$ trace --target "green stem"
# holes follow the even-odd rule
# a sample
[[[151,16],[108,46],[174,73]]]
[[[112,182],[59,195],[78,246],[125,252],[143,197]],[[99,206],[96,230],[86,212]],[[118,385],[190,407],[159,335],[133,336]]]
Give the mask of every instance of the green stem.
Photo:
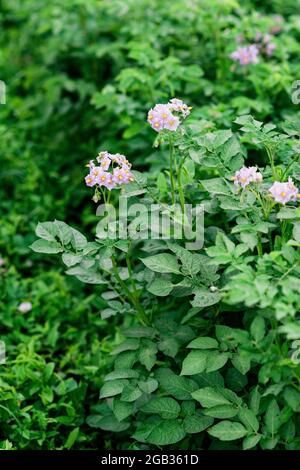
[[[178,186],[180,202],[181,208],[184,213],[185,199],[184,194],[181,181],[181,175],[182,165],[180,165],[177,176],[178,180]]]
[[[258,254],[261,258],[263,255],[263,250],[262,245],[261,234],[258,233],[257,238],[258,236],[258,243],[257,248]]]
[[[117,264],[114,257],[112,255],[111,260],[112,258],[113,270],[116,278],[122,288],[126,294],[128,298],[136,310],[138,315],[139,321],[145,326],[149,326],[150,322],[141,305],[138,298],[133,294],[131,293],[126,284],[121,278],[119,274]]]
[[[276,180],[278,177],[274,161],[274,155],[272,149],[267,145],[265,145],[265,148],[267,152],[268,156],[272,171],[274,181],[276,181]]]
[[[174,145],[172,137],[170,133],[169,140],[169,149],[170,153],[169,157],[170,163],[170,176],[171,190],[172,200],[172,204],[175,204],[175,188],[174,171],[173,173],[174,167]]]

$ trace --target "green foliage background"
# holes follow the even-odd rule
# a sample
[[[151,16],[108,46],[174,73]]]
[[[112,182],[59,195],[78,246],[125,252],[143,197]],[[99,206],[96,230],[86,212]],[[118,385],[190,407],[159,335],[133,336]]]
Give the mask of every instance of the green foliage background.
[[[126,319],[101,320],[100,313],[105,304],[96,290],[72,278],[66,278],[57,260],[33,254],[28,248],[35,238],[34,231],[37,222],[55,218],[66,221],[92,235],[96,219],[90,193],[83,183],[84,165],[102,149],[126,154],[140,171],[151,169],[155,176],[164,165],[167,156],[160,150],[152,150],[153,133],[146,121],[146,112],[157,102],[164,102],[174,96],[184,99],[194,107],[194,117],[213,122],[217,128],[229,128],[238,115],[253,113],[256,119],[275,122],[286,121],[300,122],[298,109],[290,101],[291,82],[300,77],[299,1],[275,1],[195,0],[50,0],[1,0],[0,5],[0,79],[7,84],[7,103],[0,106],[0,253],[6,264],[0,268],[0,338],[6,342],[7,365],[0,365],[0,447],[5,449],[126,448],[137,446],[128,433],[114,434],[107,430],[96,429],[86,418],[99,412],[99,393],[104,375],[110,371],[112,360],[109,354],[120,341],[120,326],[126,326]],[[273,14],[285,15],[285,29],[277,44],[276,59],[260,64],[246,74],[234,71],[229,55],[236,46],[235,37],[242,33],[250,36],[258,30],[267,32],[274,22]],[[18,313],[17,306],[21,301],[31,301],[34,309],[26,314]]]

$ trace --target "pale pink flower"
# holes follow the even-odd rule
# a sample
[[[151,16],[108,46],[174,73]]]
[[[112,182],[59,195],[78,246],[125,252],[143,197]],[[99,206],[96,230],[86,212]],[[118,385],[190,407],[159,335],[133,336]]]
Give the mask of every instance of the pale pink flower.
[[[18,311],[22,313],[26,313],[32,310],[32,303],[30,302],[23,302],[21,303],[20,303],[18,307]]]
[[[113,180],[116,184],[120,184],[127,183],[128,181],[128,174],[127,174],[125,169],[119,168],[115,168],[113,172]]]
[[[234,178],[233,177],[235,186],[240,186],[244,188],[249,184],[252,182],[258,183],[262,182],[262,174],[258,171],[256,167],[242,167],[240,170],[236,171]]]
[[[99,175],[103,170],[100,166],[95,166],[91,169],[90,174],[96,181]]]
[[[170,100],[168,105],[171,110],[182,114],[182,115],[185,119],[190,113],[191,107],[190,107],[181,100],[176,98],[174,98]]]
[[[111,160],[108,152],[106,151],[104,152],[100,152],[97,157],[96,159],[99,164],[99,165],[103,171],[107,171],[111,163]]]
[[[276,48],[276,44],[274,43],[268,43],[266,46],[265,51],[268,56],[271,56],[275,50]]]
[[[180,125],[180,121],[178,117],[176,116],[172,116],[172,118],[171,116],[167,122],[166,121],[165,128],[171,131],[176,131],[179,125]]]
[[[299,193],[291,178],[290,179],[289,177],[288,182],[276,182],[270,187],[269,191],[276,202],[283,204],[285,204],[290,201],[295,202],[299,197]]]
[[[95,164],[93,160],[90,160],[88,164],[86,166],[91,169],[95,167]]]
[[[230,57],[234,60],[240,63],[240,65],[247,66],[245,65],[253,64],[257,64],[259,61],[259,48],[255,44],[247,46],[241,47],[240,46],[237,50],[230,54]]]
[[[96,182],[95,178],[90,172],[85,178],[85,182],[87,186],[91,187],[95,186]]]
[[[90,172],[85,178],[86,186],[98,186],[107,188],[109,190],[116,188],[117,185],[124,184],[134,181],[133,175],[130,171],[131,165],[125,156],[120,154],[111,154],[106,151],[101,151],[98,155],[96,159],[99,165],[97,167],[92,160],[89,164]],[[113,172],[109,171],[110,168]],[[96,199],[98,199],[97,195]]]
[[[167,104],[158,104],[148,112],[147,120],[153,129],[159,132],[164,129],[172,131],[176,131],[181,122],[179,116],[186,118],[190,113],[191,108],[186,105],[183,101],[176,98],[172,98]]]
[[[112,174],[109,174],[109,176],[106,181],[103,185],[104,186],[109,190],[111,190],[115,188],[116,188],[116,183],[114,182]]]

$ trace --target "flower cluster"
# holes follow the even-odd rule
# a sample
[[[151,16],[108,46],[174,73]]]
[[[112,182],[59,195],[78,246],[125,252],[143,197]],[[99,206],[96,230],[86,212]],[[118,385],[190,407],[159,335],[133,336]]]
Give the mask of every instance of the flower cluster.
[[[266,34],[259,40],[261,41],[260,48],[261,52],[267,55],[267,56],[271,56],[275,50],[276,48],[276,44],[272,42],[272,35],[270,34]]]
[[[180,123],[180,116],[185,119],[190,113],[191,107],[188,106],[181,100],[175,98],[170,100],[168,104],[158,104],[152,109],[148,113],[148,121],[151,126],[155,131],[159,132],[164,129],[172,131],[176,131]]]
[[[259,63],[259,59],[260,53],[270,57],[276,49],[276,43],[272,42],[273,38],[273,34],[262,34],[261,32],[257,32],[254,38],[254,44],[247,45],[238,47],[235,51],[230,54],[230,57],[235,61],[239,62],[243,66],[251,64],[255,64]],[[236,38],[237,43],[241,44],[245,39],[242,35],[238,35]]]
[[[243,167],[238,171],[236,171],[234,178],[233,176],[235,186],[240,186],[244,188],[252,182],[254,182],[258,183],[262,182],[262,173],[258,172],[256,167]]]
[[[285,204],[290,201],[294,202],[300,197],[298,189],[296,187],[293,182],[291,178],[290,179],[289,177],[288,182],[275,182],[271,187],[269,190],[270,193],[276,202],[283,204]]]
[[[86,185],[92,187],[96,185],[106,188],[110,190],[115,188],[119,185],[126,184],[135,180],[130,170],[131,165],[124,155],[118,154],[111,154],[106,151],[101,151],[96,159],[97,165],[92,159],[87,166],[90,168],[89,174],[85,178]]]
[[[240,47],[230,55],[231,58],[239,63],[244,66],[251,64],[257,64],[259,61],[259,48],[254,44],[246,46]]]

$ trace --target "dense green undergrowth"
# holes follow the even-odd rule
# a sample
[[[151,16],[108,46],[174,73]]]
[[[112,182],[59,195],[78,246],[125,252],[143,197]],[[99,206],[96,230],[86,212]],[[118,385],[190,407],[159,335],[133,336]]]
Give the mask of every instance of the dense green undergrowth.
[[[0,295],[1,339],[6,345],[6,365],[0,365],[0,447],[17,449],[106,448],[156,448],[165,445],[175,448],[299,448],[299,371],[288,355],[293,340],[298,339],[298,208],[274,208],[268,221],[259,209],[249,217],[255,199],[237,200],[230,177],[244,164],[258,166],[267,182],[289,176],[299,183],[298,147],[300,114],[291,97],[293,82],[300,78],[299,2],[275,0],[271,2],[202,0],[169,2],[156,0],[80,1],[2,0],[0,8],[0,79],[6,83],[6,104],[0,105],[0,208],[1,212],[0,241]],[[126,300],[120,305],[102,297],[104,286],[87,285],[65,275],[57,258],[30,252],[37,223],[57,219],[79,229],[92,243],[97,220],[90,190],[84,186],[85,164],[101,150],[127,155],[138,174],[147,177],[147,187],[166,203],[170,194],[167,145],[153,148],[154,132],[147,122],[147,111],[173,97],[181,98],[194,108],[184,127],[188,133],[183,143],[176,141],[177,155],[185,155],[187,162],[183,180],[186,200],[206,203],[206,250],[197,253],[214,259],[214,268],[203,269],[203,257],[194,268],[201,294],[194,301],[195,285],[187,284],[188,255],[162,243],[137,245],[130,251],[141,300],[150,320],[140,328],[134,303]],[[254,42],[257,33],[270,34],[276,47],[271,56],[261,55],[259,63],[243,67],[229,56],[239,47]],[[174,256],[180,273],[167,271],[156,283],[150,268],[143,277],[140,259],[163,252]],[[265,124],[272,122],[278,135],[264,133],[239,119],[250,114]],[[126,250],[113,247],[118,266],[126,267]],[[220,146],[210,147],[205,139],[206,132],[219,135]],[[222,303],[213,289],[202,305],[203,288],[216,287],[222,291]],[[273,149],[277,174],[272,176],[269,151]],[[25,313],[18,309],[22,302],[30,302],[33,308]],[[216,228],[221,228],[224,236],[216,239]],[[222,436],[231,435],[233,442],[224,442]],[[183,283],[170,296],[173,284]],[[118,193],[112,192],[112,202],[117,203]],[[197,375],[188,374],[197,364]]]

